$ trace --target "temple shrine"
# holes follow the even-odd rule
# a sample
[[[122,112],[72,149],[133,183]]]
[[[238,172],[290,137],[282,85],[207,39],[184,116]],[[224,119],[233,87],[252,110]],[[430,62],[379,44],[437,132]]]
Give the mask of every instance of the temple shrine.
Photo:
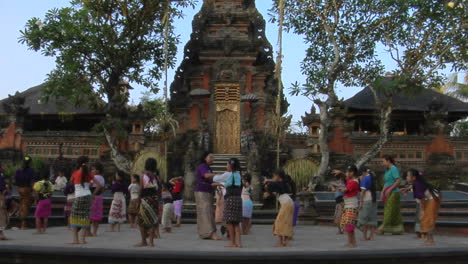
[[[207,136],[207,142],[203,146],[206,150],[211,149],[216,153],[225,154],[241,154],[241,148],[248,144],[241,137],[253,130],[260,131],[267,130],[274,113],[277,91],[274,79],[274,65],[272,47],[265,36],[265,21],[255,6],[255,1],[249,0],[205,0],[202,9],[195,17],[193,21],[193,32],[190,40],[185,47],[184,54],[184,59],[176,73],[175,79],[171,86],[171,110],[175,115],[180,125],[180,133],[184,133],[190,130],[197,130],[205,132]]]

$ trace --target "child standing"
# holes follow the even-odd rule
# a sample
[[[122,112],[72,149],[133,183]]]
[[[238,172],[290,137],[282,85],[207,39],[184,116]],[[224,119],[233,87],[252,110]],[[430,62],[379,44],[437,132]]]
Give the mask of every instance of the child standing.
[[[252,222],[251,223],[253,212],[253,203],[251,199],[251,197],[253,189],[251,185],[251,179],[252,179],[251,175],[247,173],[247,174],[244,175],[243,180],[242,198],[243,204],[243,213],[242,230],[243,235],[246,235],[250,233]]]
[[[173,198],[168,185],[166,184],[162,184],[162,191],[161,195],[164,206],[163,205],[162,220],[162,225],[164,232],[169,233],[173,232],[172,231],[172,221],[174,218],[174,211]]]
[[[335,196],[334,194],[335,199],[336,207],[335,205],[334,223],[337,225],[338,229],[337,235],[339,235],[343,234],[343,230],[341,227],[341,220],[344,208],[344,193],[339,190],[346,187],[346,175],[342,173],[338,173],[337,175],[336,173],[337,183],[335,183],[331,184],[332,188],[335,192]]]
[[[118,170],[115,176],[115,180],[112,185],[113,200],[111,206],[109,213],[108,221],[111,226],[109,232],[116,232],[115,227],[117,227],[117,232],[120,232],[120,225],[126,221],[126,203],[125,194],[128,190],[128,187],[124,184],[125,172]]]
[[[347,247],[352,248],[357,247],[357,244],[354,231],[357,223],[358,207],[358,195],[360,187],[357,177],[358,171],[356,166],[352,165],[348,167],[346,174],[346,188],[340,188],[339,190],[344,193],[344,210],[341,221],[341,227],[347,234],[348,240]]]
[[[36,230],[37,230],[35,234],[45,234],[46,232],[48,218],[51,214],[51,202],[50,198],[54,190],[54,186],[49,180],[49,169],[50,168],[46,167],[40,170],[39,177],[39,181],[35,183],[33,187],[35,199],[37,204],[35,212],[36,226]]]
[[[414,197],[419,204],[421,209],[420,214],[420,227],[421,235],[426,237],[427,239],[424,244],[424,246],[432,246],[435,244],[433,235],[440,206],[441,195],[439,190],[427,182],[420,172],[414,169],[410,169],[407,173],[407,181],[412,184],[413,192]]]
[[[63,170],[59,170],[58,173],[58,175],[55,180],[54,186],[54,190],[59,192],[63,192],[67,184],[67,179]]]
[[[375,234],[378,223],[377,214],[378,205],[376,197],[376,179],[369,169],[363,168],[361,173],[362,177],[360,186],[361,190],[361,194],[359,204],[359,215],[358,226],[362,227],[362,231],[364,236],[364,240],[375,240]],[[368,232],[370,229],[370,236],[368,236]]]
[[[67,200],[65,205],[64,208],[64,214],[68,229],[71,230],[70,221],[70,216],[74,199],[75,199],[75,194],[74,185],[72,181],[68,182],[64,190],[64,196],[65,194]]]
[[[172,193],[173,198],[174,202],[174,212],[176,219],[176,223],[175,227],[180,227],[181,225],[182,214],[183,202],[183,195],[184,185],[183,178],[184,177],[180,176],[179,177],[175,177],[170,180],[170,184],[173,186]]]
[[[136,220],[140,204],[140,197],[139,199],[140,191],[140,179],[139,175],[134,174],[132,177],[132,181],[128,188],[128,190],[130,193],[130,201],[128,209],[128,213],[129,219],[131,226],[131,228],[135,228],[137,227]]]

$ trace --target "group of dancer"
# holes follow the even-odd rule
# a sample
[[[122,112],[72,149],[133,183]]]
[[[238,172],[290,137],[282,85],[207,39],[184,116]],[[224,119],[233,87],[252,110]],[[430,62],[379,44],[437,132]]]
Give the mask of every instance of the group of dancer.
[[[377,228],[378,219],[377,178],[367,167],[360,170],[354,165],[349,166],[345,172],[333,170],[339,182],[331,185],[335,190],[336,207],[335,218],[339,234],[347,233],[347,247],[353,248],[357,246],[355,235],[356,228],[361,230],[365,241],[375,240],[375,234],[402,234],[404,230],[400,207],[401,193],[406,194],[412,190],[418,205],[416,232],[419,238],[426,238],[425,245],[434,245],[433,234],[441,199],[441,193],[425,179],[421,173],[414,169],[407,170],[406,180],[409,185],[399,190],[402,180],[393,158],[387,154],[382,159],[385,167],[384,186],[381,196],[384,206],[384,222]],[[35,204],[36,234],[46,233],[47,219],[51,213],[51,197],[54,190],[62,190],[67,198],[65,213],[69,229],[73,231],[73,240],[68,244],[85,244],[87,237],[97,236],[99,225],[103,218],[103,195],[105,188],[105,180],[102,175],[103,167],[100,163],[88,164],[89,160],[84,156],[77,158],[77,168],[72,174],[68,182],[63,172],[59,172],[54,185],[49,179],[50,168],[46,167],[36,174],[30,166],[32,157],[26,156],[24,160],[24,166],[16,171],[15,180],[19,195],[19,214],[22,229],[26,227],[26,221],[32,201],[30,194],[34,194]],[[145,171],[141,175],[131,175],[131,185],[125,184],[125,178],[130,177],[120,170],[116,171],[114,180],[111,187],[113,198],[108,216],[109,232],[120,231],[120,225],[126,221],[128,216],[131,228],[139,228],[141,240],[136,247],[154,246],[154,240],[160,237],[160,225],[165,232],[171,232],[174,218],[177,222],[176,226],[180,226],[182,213],[183,177],[175,177],[166,183],[161,182],[156,159],[148,158],[145,163]],[[235,158],[228,159],[225,173],[215,174],[210,167],[214,160],[213,154],[207,152],[203,155],[201,164],[197,167],[195,193],[198,235],[202,239],[221,240],[225,233],[231,242],[226,247],[242,247],[241,236],[250,234],[253,209],[251,177],[248,173],[243,174],[239,160]],[[273,235],[278,237],[277,247],[287,247],[294,234],[293,228],[296,224],[299,205],[295,200],[296,186],[289,176],[280,168],[275,170],[271,179],[263,179],[265,197],[272,196],[279,202],[280,206],[273,228]],[[8,223],[8,214],[6,210],[12,189],[7,187],[2,170],[0,170],[0,240],[5,239],[4,231]],[[217,224],[221,224],[221,237],[217,232]],[[126,196],[130,197],[128,208],[126,200]],[[215,193],[217,197],[216,205],[213,201]]]
[[[50,179],[50,169],[47,165],[37,173],[31,168],[31,157],[26,156],[23,161],[23,166],[16,171],[14,178],[19,196],[19,203],[12,196],[12,187],[6,184],[5,177],[2,169],[0,167],[0,240],[6,239],[4,231],[8,224],[9,215],[14,214],[8,209],[16,207],[12,203],[17,203],[17,213],[21,222],[21,229],[27,229],[26,222],[31,205],[35,204],[36,234],[46,234],[47,222],[53,208],[51,199],[54,191],[63,191],[67,199],[64,211],[68,228],[73,231],[73,240],[68,244],[87,244],[86,238],[97,236],[99,225],[103,219],[105,179],[102,175],[104,167],[98,162],[91,164],[86,156],[78,157],[77,162],[77,169],[71,174],[69,182],[63,172],[59,171],[54,185]],[[108,214],[109,232],[119,232],[121,223],[126,222],[128,216],[132,228],[139,227],[142,241],[135,246],[154,246],[154,239],[159,237],[159,225],[163,226],[165,232],[172,232],[172,221],[176,220],[176,226],[180,226],[181,222],[183,201],[182,196],[184,183],[182,177],[174,177],[168,183],[163,183],[160,179],[156,159],[148,158],[145,164],[145,172],[141,175],[131,175],[131,185],[126,184],[127,174],[119,170],[115,172],[114,179],[110,188],[113,194],[113,198]],[[130,199],[127,211],[127,195]]]
[[[335,222],[338,227],[338,234],[347,233],[347,247],[353,248],[357,246],[354,229],[359,228],[363,233],[363,241],[375,240],[375,233],[381,235],[388,233],[395,235],[404,234],[404,228],[400,205],[401,193],[406,194],[411,190],[417,203],[416,221],[415,230],[418,238],[425,238],[424,246],[434,245],[434,232],[440,206],[441,196],[440,191],[430,184],[417,169],[409,169],[406,174],[406,181],[409,185],[399,190],[402,181],[399,170],[395,165],[394,157],[386,154],[383,158],[383,164],[386,168],[384,176],[384,185],[381,195],[381,199],[384,204],[384,216],[383,223],[378,227],[378,219],[377,180],[374,174],[367,168],[363,168],[359,171],[357,167],[353,165],[349,166],[345,173],[335,169],[333,173],[337,176],[338,183],[332,184],[335,191],[336,206],[335,213]]]
[[[216,223],[221,223],[227,225],[228,230],[227,234],[230,240],[230,244],[226,247],[242,247],[241,236],[249,234],[251,227],[251,221],[253,208],[253,204],[251,198],[252,189],[251,182],[251,177],[247,172],[243,177],[242,175],[240,163],[238,159],[234,158],[229,159],[226,166],[226,173],[216,175],[209,166],[213,164],[214,158],[212,154],[207,152],[203,156],[201,162],[196,171],[196,179],[195,194],[197,217],[197,229],[200,238],[205,239],[220,240],[221,238],[217,233]],[[291,197],[295,191],[295,186],[282,169],[277,169],[273,174],[273,178],[264,180],[266,195],[276,195],[280,204],[280,209],[274,224],[273,230],[273,234],[279,238],[278,243],[274,246],[281,247],[287,247],[293,235],[293,227],[297,219],[298,203],[295,203]],[[215,208],[214,209],[213,192],[219,193]]]

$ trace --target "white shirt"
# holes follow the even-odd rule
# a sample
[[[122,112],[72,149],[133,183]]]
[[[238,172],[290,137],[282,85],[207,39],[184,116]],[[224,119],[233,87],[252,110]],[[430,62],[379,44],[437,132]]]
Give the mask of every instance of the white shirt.
[[[84,183],[84,187],[83,188],[82,184],[75,184],[75,198],[78,198],[84,196],[91,195],[91,192],[89,188],[89,183],[85,182],[87,183]]]
[[[138,199],[139,197],[140,189],[140,185],[136,183],[133,183],[129,185],[128,189],[130,193],[131,198],[132,200],[134,199]]]
[[[253,190],[254,189],[250,186],[248,187],[243,187],[241,196],[243,201],[246,201],[251,200],[251,193]]]
[[[222,174],[221,174],[214,176],[213,181],[213,182],[222,183],[226,183],[229,178],[232,174],[232,172],[229,172],[227,171]]]
[[[58,176],[55,180],[54,186],[54,190],[59,191],[63,191],[65,189],[67,182],[67,181],[66,177],[62,176]]]

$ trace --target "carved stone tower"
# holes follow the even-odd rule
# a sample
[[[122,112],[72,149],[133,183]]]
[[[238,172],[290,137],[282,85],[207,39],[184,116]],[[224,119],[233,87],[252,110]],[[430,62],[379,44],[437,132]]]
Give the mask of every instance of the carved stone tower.
[[[238,154],[249,151],[249,147],[254,139],[243,135],[256,131],[268,131],[270,122],[274,114],[277,86],[274,80],[274,65],[272,47],[265,36],[265,21],[256,8],[254,0],[204,0],[203,6],[200,12],[195,16],[192,24],[193,30],[190,41],[185,45],[184,58],[176,73],[175,79],[171,86],[171,96],[170,107],[180,125],[180,134],[191,130],[199,131],[203,142],[209,142],[203,145],[216,153]]]

